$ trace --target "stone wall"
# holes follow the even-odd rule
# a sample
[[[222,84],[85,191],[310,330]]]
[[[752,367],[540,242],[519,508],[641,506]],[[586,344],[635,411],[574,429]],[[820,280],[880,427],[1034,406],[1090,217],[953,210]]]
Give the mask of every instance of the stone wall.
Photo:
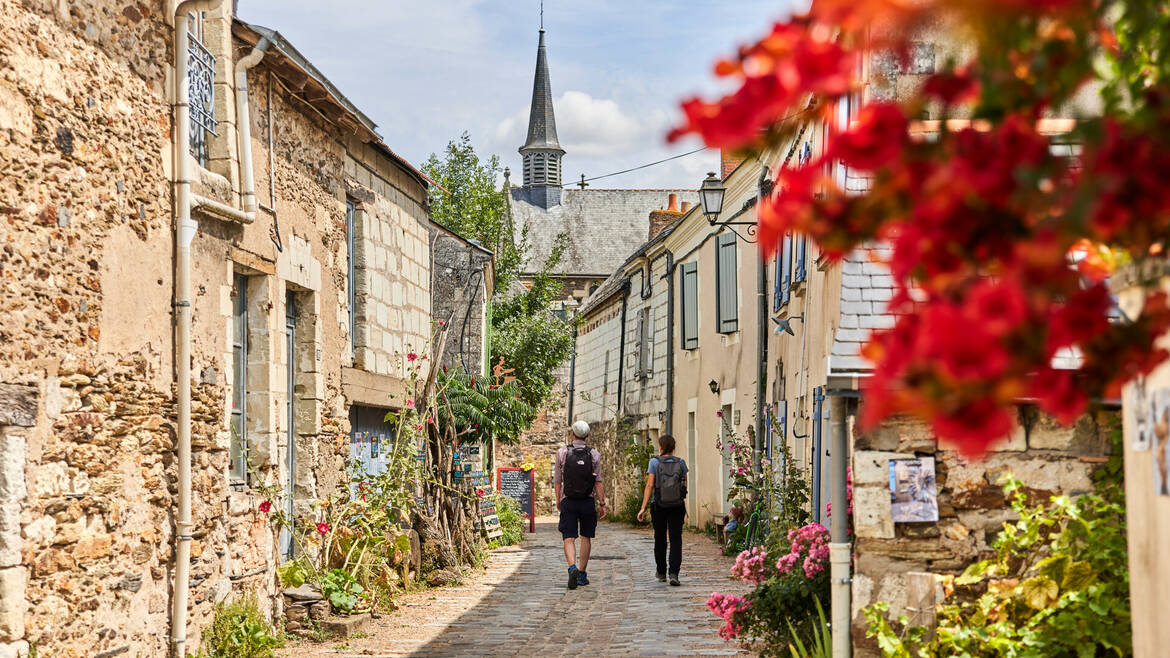
[[[491,253],[436,226],[430,228],[432,259],[432,311],[434,319],[451,322],[441,365],[451,368],[459,367],[473,375],[483,373],[486,361],[487,302],[492,286]]]
[[[567,444],[569,428],[566,418],[567,393],[564,385],[559,378],[554,384],[548,400],[539,410],[532,426],[521,435],[514,445],[498,444],[496,448],[495,467],[519,467],[527,460],[536,465],[537,514],[556,514],[552,475],[552,463],[559,448]]]
[[[879,656],[874,640],[865,637],[866,624],[862,609],[878,601],[889,602],[891,619],[907,612],[907,607],[933,608],[934,598],[931,574],[958,574],[971,563],[991,556],[991,544],[1004,522],[1015,518],[997,481],[1009,472],[1022,482],[1031,504],[1046,503],[1051,495],[1084,493],[1093,490],[1092,472],[1106,460],[1112,446],[1111,433],[1120,421],[1115,410],[1082,416],[1074,426],[1067,429],[1031,407],[1021,407],[1019,425],[1010,440],[979,461],[965,461],[952,451],[940,449],[928,426],[911,419],[895,419],[870,432],[855,436],[852,460],[855,541],[854,554],[852,633],[856,656]],[[935,457],[939,515],[938,523],[892,523],[890,513],[889,460],[927,456]],[[919,599],[922,574],[926,574],[928,604]]]
[[[172,322],[173,244],[168,46],[173,32],[164,19],[165,3],[0,1],[0,192],[0,464],[0,657],[24,655],[34,644],[41,656],[167,655],[169,646],[175,478],[175,414]],[[300,507],[340,486],[348,443],[348,402],[341,390],[341,370],[350,364],[344,196],[348,185],[371,190],[372,215],[396,220],[380,237],[409,272],[410,291],[397,303],[386,290],[374,301],[409,310],[400,325],[386,327],[401,344],[422,343],[429,334],[429,258],[425,229],[425,185],[383,154],[363,150],[347,159],[346,130],[328,122],[275,81],[282,72],[266,68],[278,54],[270,52],[250,76],[253,163],[259,200],[269,208],[246,226],[202,215],[192,246],[192,356],[193,532],[188,650],[194,653],[216,602],[243,591],[257,591],[265,607],[279,606],[274,572],[279,551],[249,478],[228,478],[233,390],[238,374],[246,384],[246,442],[256,477],[291,486]],[[231,42],[231,2],[207,14],[205,41],[217,58],[216,113],[221,122],[206,169],[194,164],[193,192],[234,204],[238,197],[232,84],[225,74],[246,45]],[[239,294],[246,294],[248,351],[244,374],[233,372],[233,305]],[[378,192],[372,176],[346,172],[347,160],[379,158],[372,170],[393,170]],[[275,171],[268,165],[268,111],[272,117]],[[295,475],[284,467],[290,446],[297,457]],[[296,327],[293,345],[286,338],[286,322]]]

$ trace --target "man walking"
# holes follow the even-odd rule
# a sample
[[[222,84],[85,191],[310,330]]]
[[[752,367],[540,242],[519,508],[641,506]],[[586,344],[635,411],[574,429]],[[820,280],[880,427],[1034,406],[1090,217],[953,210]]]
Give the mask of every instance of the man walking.
[[[558,528],[562,534],[565,555],[568,565],[568,589],[575,589],[580,585],[589,585],[586,571],[598,519],[598,508],[602,519],[607,515],[601,472],[601,455],[597,450],[589,447],[586,441],[590,433],[590,426],[584,421],[578,420],[572,426],[570,433],[571,443],[560,448],[557,454],[554,470],[554,482],[558,508],[560,515]],[[577,556],[576,541],[580,535],[580,554]]]

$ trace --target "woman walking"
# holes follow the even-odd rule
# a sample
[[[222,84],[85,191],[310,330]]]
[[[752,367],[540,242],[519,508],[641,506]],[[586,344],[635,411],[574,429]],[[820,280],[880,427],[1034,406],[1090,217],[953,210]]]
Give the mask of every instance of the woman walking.
[[[637,517],[639,521],[643,521],[648,502],[653,499],[651,510],[655,539],[654,549],[656,565],[656,574],[659,581],[666,581],[669,575],[670,586],[680,586],[679,576],[682,554],[682,528],[686,512],[685,505],[688,468],[684,460],[673,455],[676,445],[675,439],[670,434],[664,434],[658,439],[661,455],[650,458],[642,505]],[[666,557],[669,537],[669,563]]]

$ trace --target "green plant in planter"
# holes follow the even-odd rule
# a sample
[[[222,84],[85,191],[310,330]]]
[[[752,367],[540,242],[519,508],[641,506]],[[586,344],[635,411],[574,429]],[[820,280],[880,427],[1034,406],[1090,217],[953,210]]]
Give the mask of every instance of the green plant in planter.
[[[364,589],[351,574],[341,569],[333,569],[325,574],[322,583],[322,593],[336,612],[343,614],[350,614],[355,612],[363,594]]]
[[[202,633],[203,644],[198,655],[202,658],[271,658],[274,654],[274,649],[280,646],[283,642],[259,608],[256,599],[252,594],[242,599],[228,603],[221,603],[216,605],[213,621]]]
[[[1005,525],[993,545],[997,554],[990,559],[970,565],[963,574],[944,584],[944,591],[953,590],[955,602],[940,607],[936,632],[931,638],[922,627],[908,627],[905,615],[898,618],[899,633],[886,619],[887,605],[877,603],[865,612],[870,625],[866,635],[876,638],[886,656],[939,655],[986,656],[1078,656],[1131,655],[1132,649],[1124,504],[1118,487],[1102,490],[1105,495],[1053,496],[1051,507],[1028,507],[1021,483],[1009,477],[1002,482],[1019,520]]]

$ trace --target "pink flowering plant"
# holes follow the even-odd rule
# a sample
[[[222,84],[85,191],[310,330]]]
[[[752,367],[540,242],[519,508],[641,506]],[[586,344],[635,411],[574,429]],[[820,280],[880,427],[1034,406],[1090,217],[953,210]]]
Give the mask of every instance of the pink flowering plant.
[[[829,593],[829,534],[824,526],[810,520],[809,482],[806,474],[793,459],[785,445],[773,451],[775,463],[763,458],[760,471],[743,480],[744,504],[754,504],[748,495],[757,491],[769,493],[763,506],[767,511],[766,530],[760,544],[750,546],[738,554],[730,573],[737,579],[754,587],[746,596],[713,593],[707,602],[708,609],[724,620],[718,632],[725,640],[739,640],[748,644],[762,656],[789,656],[789,645],[798,639],[807,646],[812,639],[818,621],[815,614],[817,603],[827,608]],[[737,451],[750,454],[750,446]]]

